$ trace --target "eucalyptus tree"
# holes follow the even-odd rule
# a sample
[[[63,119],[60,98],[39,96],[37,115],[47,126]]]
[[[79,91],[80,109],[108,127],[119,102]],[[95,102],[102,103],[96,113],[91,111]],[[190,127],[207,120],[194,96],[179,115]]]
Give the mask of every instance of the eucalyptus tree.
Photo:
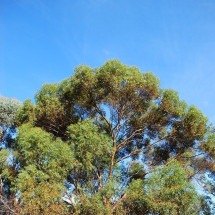
[[[17,116],[17,125],[20,126],[16,143],[14,148],[16,152],[20,170],[16,175],[14,182],[14,192],[20,192],[20,203],[23,213],[33,213],[34,210],[43,214],[58,213],[57,208],[63,213],[85,214],[196,214],[199,209],[198,197],[189,180],[198,172],[214,169],[213,145],[214,145],[213,137],[207,133],[207,119],[201,111],[194,106],[189,106],[179,98],[178,93],[172,90],[160,88],[158,78],[150,72],[142,73],[138,68],[125,65],[117,60],[107,61],[103,66],[94,69],[87,66],[78,66],[71,77],[57,84],[46,84],[37,93],[34,105],[28,99],[19,110]],[[203,151],[206,156],[200,157],[196,153],[197,149]],[[60,201],[60,194],[65,197],[67,206]],[[55,186],[53,193],[49,189],[49,183]],[[66,182],[68,189],[64,191],[62,186]],[[22,185],[28,182],[29,188]],[[45,199],[42,203],[39,198]],[[34,196],[34,201],[29,197]],[[56,195],[55,200],[52,195]]]

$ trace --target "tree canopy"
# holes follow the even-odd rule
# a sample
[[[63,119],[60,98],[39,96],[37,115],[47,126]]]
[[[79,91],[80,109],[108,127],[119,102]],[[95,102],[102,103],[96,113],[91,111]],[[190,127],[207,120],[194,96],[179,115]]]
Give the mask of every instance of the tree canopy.
[[[18,110],[12,124],[10,120],[7,126],[16,126],[18,130],[14,144],[8,145],[7,150],[1,150],[2,158],[7,157],[6,152],[10,152],[11,161],[1,158],[1,179],[3,183],[5,195],[9,199],[16,196],[11,212],[22,214],[121,214],[197,214],[201,209],[201,198],[197,193],[191,181],[195,175],[209,171],[214,171],[214,137],[214,130],[209,127],[207,118],[197,107],[187,105],[185,101],[180,100],[178,93],[170,89],[161,89],[158,78],[151,72],[142,73],[138,68],[125,65],[116,60],[112,60],[97,68],[91,68],[83,65],[76,68],[72,76],[59,83],[44,85],[36,94],[34,103],[27,99]]]

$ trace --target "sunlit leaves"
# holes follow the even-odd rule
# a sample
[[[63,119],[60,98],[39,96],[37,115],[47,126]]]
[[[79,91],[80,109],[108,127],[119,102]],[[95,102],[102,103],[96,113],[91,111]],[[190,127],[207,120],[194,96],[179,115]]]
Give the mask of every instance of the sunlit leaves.
[[[23,169],[20,173],[17,179],[16,184],[17,189],[20,193],[20,197],[22,200],[21,204],[22,206],[20,213],[23,214],[29,213],[32,214],[56,214],[58,213],[63,214],[63,208],[61,196],[64,189],[63,184],[59,181],[57,182],[54,178],[50,178],[48,174],[43,171],[39,170],[36,166],[32,164]]]
[[[46,214],[52,213],[53,207],[56,206],[56,210],[60,210],[62,206],[58,205],[60,201],[61,203],[62,192],[64,189],[63,185],[65,181],[68,170],[72,168],[74,160],[73,153],[68,145],[59,139],[55,139],[51,134],[44,131],[40,128],[34,127],[30,124],[23,124],[19,129],[17,141],[17,156],[20,161],[20,165],[22,168],[17,178],[16,183],[17,192],[20,192],[20,197],[22,201],[23,206],[22,207],[23,213],[31,213],[36,214],[40,211]],[[47,212],[47,207],[49,209]]]
[[[199,109],[194,106],[191,106],[186,114],[184,121],[184,127],[185,133],[188,139],[189,138],[194,138],[198,140],[201,140],[203,137],[206,131],[206,125],[207,119]]]
[[[185,170],[181,167],[179,163],[173,161],[168,165],[164,167],[158,167],[147,177],[145,181],[137,180],[132,182],[127,192],[128,193],[128,197],[125,202],[131,210],[133,207],[133,211],[136,211],[137,214],[145,214],[149,213],[162,214],[196,214],[198,208],[195,207],[198,205],[198,199],[193,187],[192,187],[188,181],[187,175]]]
[[[65,168],[72,164],[73,158],[73,154],[71,150],[68,145],[59,139],[55,139],[51,134],[44,131],[40,128],[36,127],[33,127],[29,124],[25,124],[19,128],[18,136],[17,141],[17,146],[18,156],[21,162],[26,165],[34,164],[40,169],[49,169],[51,164],[60,170],[60,166],[61,167]],[[56,165],[52,164],[53,160]]]
[[[33,122],[35,119],[35,104],[34,106],[31,102],[31,100],[27,99],[29,100],[26,100],[18,110],[16,114],[16,123],[18,126],[24,124],[24,123]]]
[[[206,141],[201,144],[200,147],[200,148],[210,155],[214,160],[215,158],[215,134],[214,133],[210,134],[207,138]]]
[[[178,95],[178,93],[172,90],[164,90],[162,93],[161,103],[161,107],[162,111],[166,112],[166,114],[170,115],[167,117],[180,117],[184,116],[186,109],[187,106],[185,102],[181,101]]]
[[[6,149],[2,149],[1,151],[0,149],[0,173],[1,173],[5,166],[8,162],[7,163],[8,159],[9,153]]]
[[[68,131],[70,138],[69,143],[72,149],[79,164],[83,170],[88,172],[92,172],[92,170],[101,171],[101,173],[104,169],[109,163],[112,147],[110,139],[105,133],[99,133],[98,128],[98,127],[89,120],[85,120],[73,125],[73,124],[69,126]]]
[[[65,108],[64,107],[61,103],[58,96],[59,85],[55,84],[47,84],[42,87],[42,89],[36,94],[35,121],[36,125],[42,127],[42,128],[58,137],[65,138],[65,134],[67,126],[71,123],[72,119],[67,117]]]

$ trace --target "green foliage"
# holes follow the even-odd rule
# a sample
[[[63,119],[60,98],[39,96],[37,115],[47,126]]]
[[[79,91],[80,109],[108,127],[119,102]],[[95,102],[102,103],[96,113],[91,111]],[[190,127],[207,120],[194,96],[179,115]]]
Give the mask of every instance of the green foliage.
[[[102,190],[94,195],[92,196],[84,196],[81,200],[81,204],[78,205],[80,213],[81,214],[92,215],[96,214],[100,215],[107,215],[112,214],[112,208],[108,200],[108,195],[109,197],[112,193],[113,195],[113,189],[110,189],[113,187],[107,186],[103,188],[102,189]]]
[[[35,106],[32,104],[30,99],[26,100],[23,104],[18,110],[16,114],[16,123],[18,126],[24,124],[24,123],[33,122],[35,119]]]
[[[42,88],[36,95],[36,104],[37,104],[35,109],[36,119],[36,125],[43,127],[46,131],[50,132],[59,137],[63,138],[65,134],[66,128],[70,123],[69,119],[66,115],[66,110],[65,112],[64,106],[62,106],[58,98],[58,90],[59,86],[56,84],[47,84],[42,87]]]
[[[201,145],[201,149],[205,151],[207,153],[214,159],[215,159],[215,134],[213,133],[211,134],[210,134],[205,142]]]
[[[15,117],[17,109],[21,106],[21,102],[15,99],[11,99],[3,97],[0,97],[0,125],[3,126],[13,126],[15,122]]]
[[[186,115],[185,114],[184,125],[184,129],[186,136],[186,138],[195,138],[196,140],[200,140],[203,138],[206,131],[206,126],[207,118],[203,115],[201,111],[194,106],[191,106],[188,111]]]
[[[96,79],[96,85],[95,87],[97,96],[102,99],[99,101],[107,104],[113,108],[113,110],[123,111],[124,113],[121,118],[125,118],[135,111],[136,115],[142,113],[149,105],[151,100],[157,97],[159,93],[159,82],[157,78],[152,73],[148,73],[142,74],[140,70],[134,67],[130,67],[122,64],[118,61],[108,61],[105,65],[101,67],[97,70]]]
[[[185,170],[181,167],[179,163],[175,162],[171,162],[170,164],[165,167],[156,169],[149,177],[145,182],[144,188],[146,192],[146,201],[151,211],[155,211],[161,214],[169,214],[167,213],[176,214],[196,214],[198,208],[194,207],[199,205],[197,195],[194,189],[190,184]]]
[[[8,139],[10,139],[10,135],[8,134],[7,129],[9,130],[15,126],[15,122],[16,114],[17,109],[21,106],[21,102],[15,99],[11,99],[3,97],[0,97],[0,142],[3,142],[8,140],[8,142],[12,141]]]
[[[64,184],[69,169],[72,168],[74,160],[73,153],[68,145],[59,139],[55,139],[52,135],[44,131],[40,128],[34,127],[30,124],[24,124],[19,129],[17,140],[17,157],[19,160],[22,168],[16,179],[16,188],[17,192],[20,192],[20,197],[22,201],[22,213],[39,214],[39,213],[50,214],[56,214],[58,210],[63,209],[62,201],[61,197],[64,190]]]
[[[145,171],[143,166],[140,162],[134,161],[136,162],[133,162],[129,170],[129,177],[132,179],[143,179],[143,176],[144,178],[146,172]]]
[[[18,132],[15,143],[6,145],[10,151],[11,161],[5,162],[9,151],[1,150],[1,176],[3,180],[4,186],[10,196],[17,196],[19,208],[17,213],[24,214],[109,214],[193,214],[197,213],[199,201],[193,188],[188,181],[196,172],[200,173],[208,170],[210,165],[214,163],[214,137],[207,133],[207,120],[200,110],[193,106],[189,106],[179,98],[177,92],[167,89],[160,89],[158,78],[150,72],[142,73],[138,68],[125,65],[116,60],[112,60],[97,68],[92,68],[83,65],[76,68],[73,75],[60,83],[45,85],[37,92],[34,105],[30,100],[26,100],[17,112],[15,121],[15,113],[19,105],[15,106],[6,105],[8,110],[14,110],[12,115],[1,113],[5,117],[0,117],[1,126],[11,126],[18,125]],[[205,152],[211,157],[195,158],[196,149],[194,145]]]
[[[98,191],[100,192],[92,193],[85,193],[85,194],[80,200],[77,205],[79,212],[79,214],[90,215],[99,214],[106,215],[117,214],[121,214],[125,211],[121,208],[117,208],[117,210],[113,207],[113,203],[115,198],[118,198],[117,194],[120,190],[119,186],[121,185],[115,180],[110,180]]]
[[[67,88],[70,92],[71,93],[70,95],[75,101],[79,105],[85,105],[87,108],[91,103],[92,89],[94,88],[95,84],[95,76],[94,72],[90,67],[84,66],[80,66],[76,68],[74,76],[70,79],[69,87]]]
[[[21,102],[15,99],[11,99],[3,97],[0,97],[0,209],[2,214],[8,214],[15,211],[13,210],[14,206],[14,205],[11,200],[13,199],[13,194],[10,192],[13,180],[14,180],[14,168],[11,166],[9,166],[10,162],[10,158],[12,157],[11,152],[5,148],[12,148],[14,145],[14,135],[16,131],[15,126],[16,122],[15,121],[17,109],[21,106]]]
[[[132,182],[127,192],[128,197],[125,202],[125,204],[128,209],[133,214],[182,214],[196,214],[198,209],[199,201],[196,193],[194,189],[189,182],[187,176],[186,171],[181,166],[178,162],[174,161],[163,167],[159,167],[154,170],[144,181],[140,180],[136,180]]]
[[[140,179],[136,180],[133,180],[130,185],[127,191],[127,198],[123,204],[124,204],[124,208],[128,211],[128,214],[135,214],[133,215],[142,214],[146,214],[146,213],[148,210],[146,203],[145,194],[143,183],[144,182]]]
[[[2,149],[0,152],[0,173],[1,173],[7,163],[7,161],[9,154],[7,150],[6,149]]]
[[[68,132],[70,137],[69,143],[71,147],[72,151],[74,151],[75,157],[78,162],[78,164],[76,164],[76,169],[79,165],[83,171],[90,172],[95,169],[101,172],[106,168],[110,161],[110,157],[112,150],[110,139],[104,132],[99,133],[98,128],[98,127],[89,120],[84,120],[86,121],[80,121],[79,123],[70,125],[68,128]]]
[[[181,101],[178,95],[178,93],[172,90],[164,90],[162,93],[161,106],[161,110],[167,113],[172,117],[181,117],[185,115],[185,113],[187,106],[185,102]]]
[[[64,189],[62,182],[58,182],[57,178],[52,177],[47,173],[38,169],[35,165],[29,165],[24,169],[20,172],[16,182],[17,190],[22,193],[20,197],[22,201],[22,208],[20,212],[22,214],[28,214],[26,213],[35,214],[64,214],[64,207],[62,203],[62,192]]]

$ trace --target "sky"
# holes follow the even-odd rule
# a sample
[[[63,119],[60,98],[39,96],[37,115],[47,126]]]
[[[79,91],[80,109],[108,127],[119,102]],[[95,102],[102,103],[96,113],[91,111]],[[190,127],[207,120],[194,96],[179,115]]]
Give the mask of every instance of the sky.
[[[16,98],[23,102],[26,98],[34,99],[35,93],[46,83],[59,82],[72,75],[75,67],[82,64],[97,67],[102,66],[107,60],[117,59],[125,64],[138,67],[142,72],[151,71],[159,77],[162,88],[170,88],[178,91],[181,99],[200,108],[211,122],[215,123],[215,68],[215,0],[210,0],[0,0],[0,96]]]

